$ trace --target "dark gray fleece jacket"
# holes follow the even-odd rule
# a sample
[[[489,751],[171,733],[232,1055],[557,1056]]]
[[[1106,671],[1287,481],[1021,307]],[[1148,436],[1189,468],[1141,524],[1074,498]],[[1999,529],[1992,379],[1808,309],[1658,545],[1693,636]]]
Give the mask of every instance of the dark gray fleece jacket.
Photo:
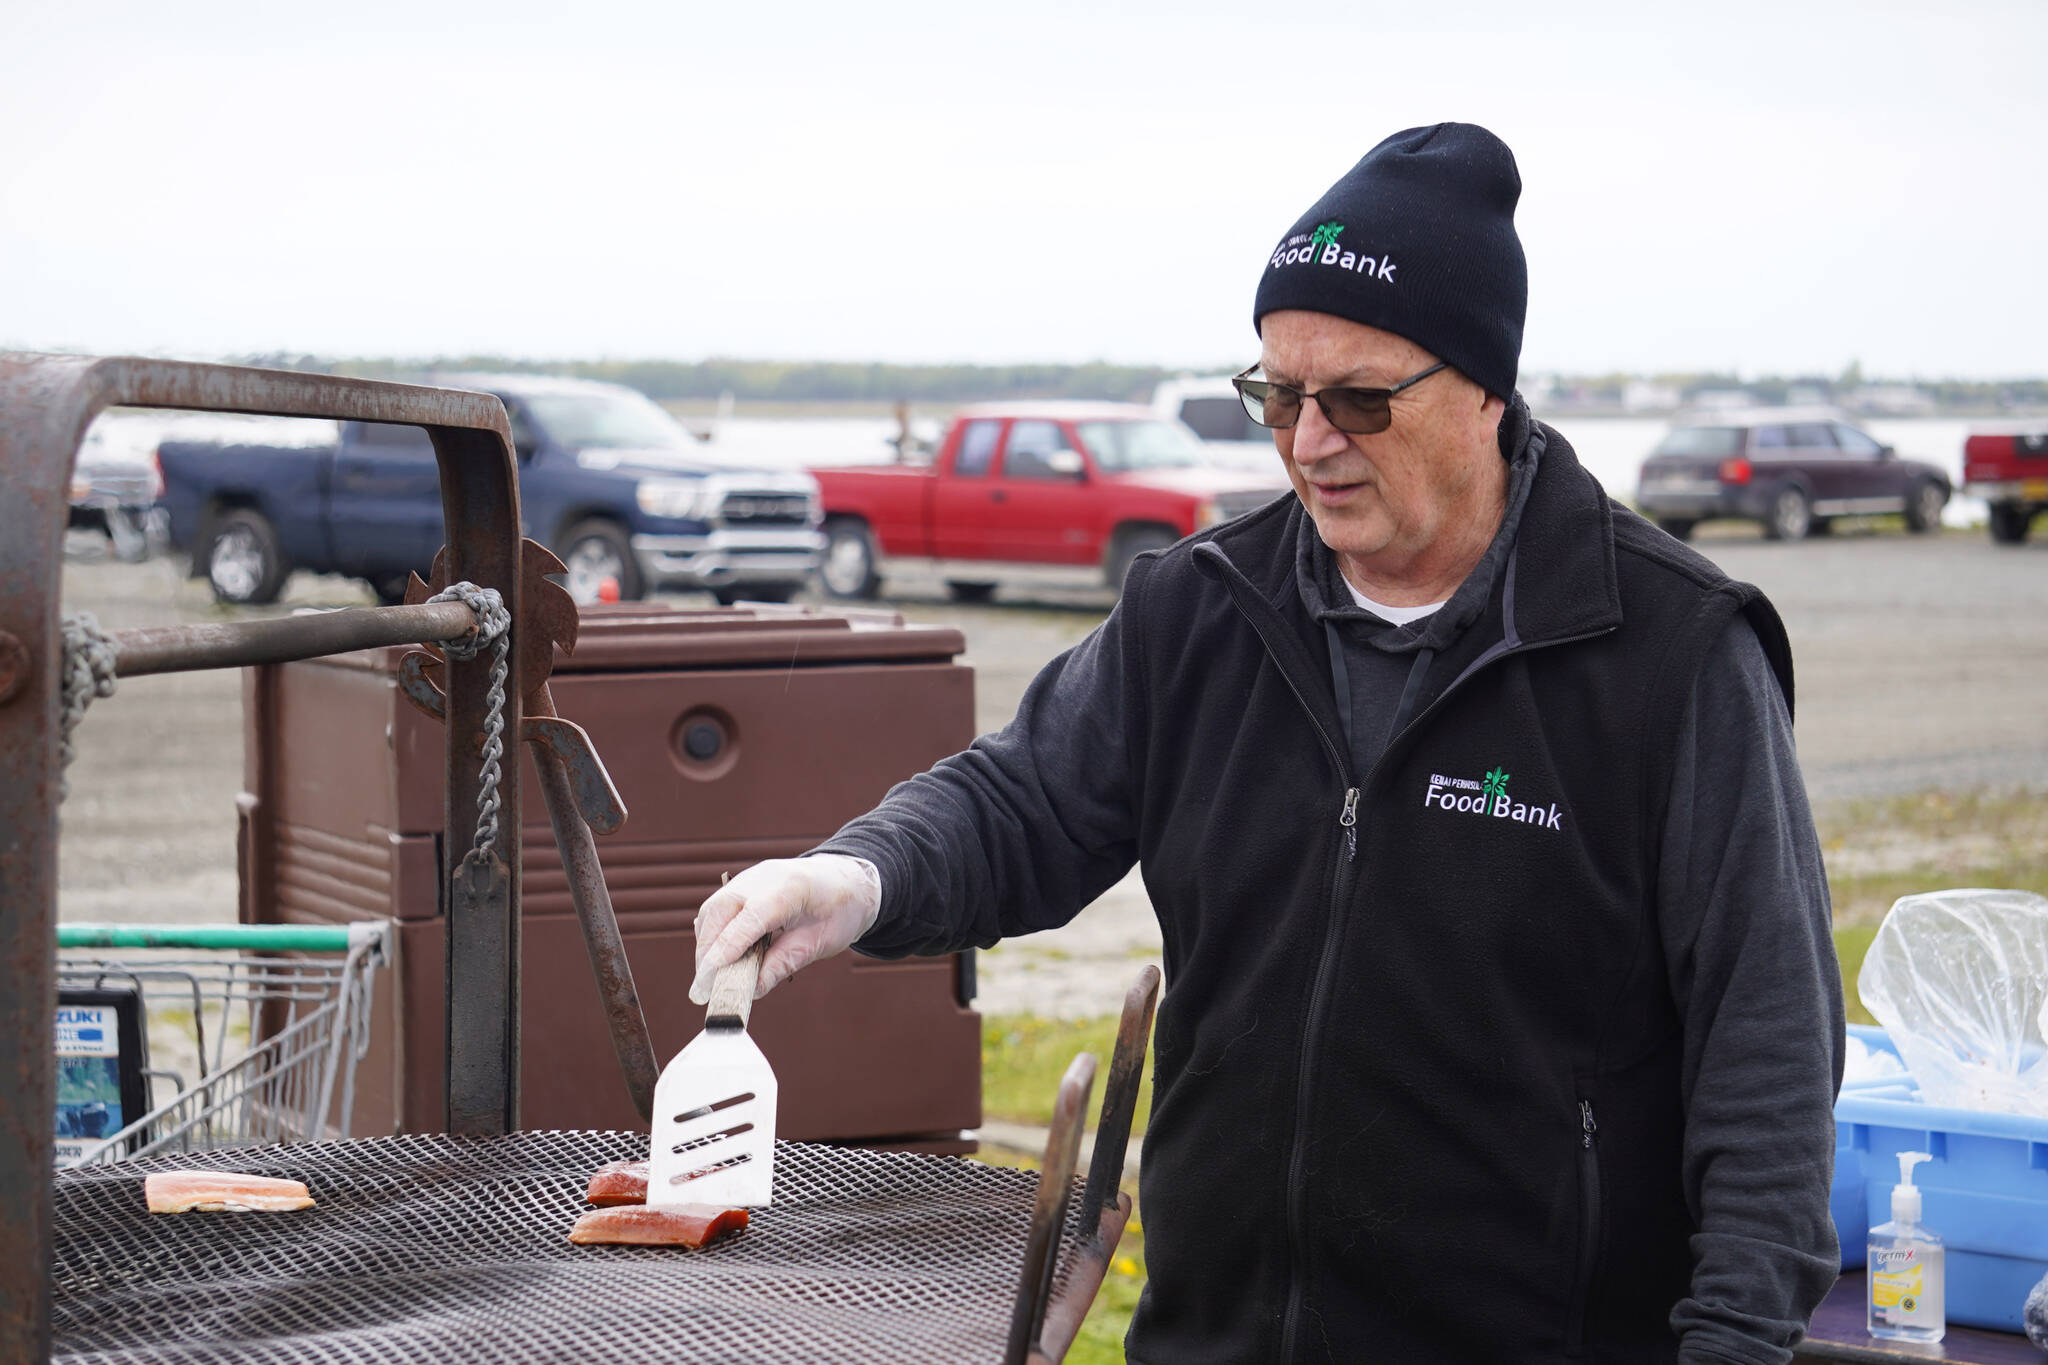
[[[1011,725],[909,782],[822,847],[876,863],[885,905],[860,950],[881,956],[943,951],[1064,923],[1138,861],[1163,929],[1168,989],[1157,1020],[1155,1093],[1141,1184],[1150,1278],[1127,1344],[1134,1361],[1393,1360],[1782,1362],[1838,1266],[1828,1206],[1843,1011],[1820,859],[1790,741],[1790,649],[1767,601],[1608,500],[1561,439],[1515,404],[1501,432],[1514,472],[1509,516],[1482,566],[1441,613],[1391,636],[1331,594],[1335,571],[1291,498],[1141,560],[1106,625],[1040,674]],[[1396,659],[1399,684],[1335,689],[1333,677]]]

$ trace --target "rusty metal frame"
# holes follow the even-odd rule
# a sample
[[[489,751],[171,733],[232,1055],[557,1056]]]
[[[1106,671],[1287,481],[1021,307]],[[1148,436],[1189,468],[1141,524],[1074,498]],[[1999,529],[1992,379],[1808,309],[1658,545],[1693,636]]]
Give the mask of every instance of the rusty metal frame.
[[[565,567],[551,552],[529,540],[522,548],[529,614],[525,627],[525,714],[519,732],[529,749],[581,927],[623,1081],[641,1120],[651,1122],[654,1090],[660,1071],[592,834],[616,832],[628,818],[624,803],[584,729],[556,714],[547,682],[555,649],[573,650],[579,618],[565,591],[545,577]],[[420,712],[445,724],[447,703],[436,678],[442,662],[438,655],[414,650],[401,657],[397,675],[401,693]],[[424,600],[436,584],[446,583],[446,566],[437,559],[434,584],[413,580],[407,598]]]
[[[1148,964],[1141,969],[1126,992],[1097,1128],[1094,1151],[1082,1199],[1082,1226],[1096,1227],[1105,1208],[1116,1204],[1124,1171],[1124,1160],[1137,1103],[1162,978],[1158,967]]]
[[[273,619],[134,629],[110,633],[116,652],[116,674],[123,677],[179,671],[259,665],[387,645],[461,639],[476,631],[476,616],[465,604],[454,602],[380,609],[376,611],[341,610]]]
[[[0,1360],[43,1360],[50,1348],[48,1286],[55,1075],[54,1043],[62,560],[70,478],[86,428],[103,409],[119,405],[397,423],[426,428],[439,460],[450,575],[499,590],[515,624],[522,622],[520,524],[516,470],[505,411],[496,397],[382,382],[137,358],[0,355]],[[449,921],[448,979],[465,983],[448,997],[448,1129],[458,1133],[501,1133],[517,1128],[520,809],[517,779],[504,783],[496,853],[510,873],[502,900]],[[474,840],[488,656],[448,665],[447,840],[452,849]],[[187,632],[149,642],[168,667],[282,660],[318,651],[312,638],[259,641],[260,631],[225,627],[210,647]],[[504,711],[507,730],[520,735],[524,686],[517,648]],[[426,640],[448,624],[420,621],[426,632],[407,637]],[[397,609],[364,608],[359,621]]]

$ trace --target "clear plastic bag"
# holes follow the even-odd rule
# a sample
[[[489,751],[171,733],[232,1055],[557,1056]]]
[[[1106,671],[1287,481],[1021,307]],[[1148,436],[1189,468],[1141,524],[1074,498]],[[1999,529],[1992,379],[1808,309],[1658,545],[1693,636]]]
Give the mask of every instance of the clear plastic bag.
[[[2048,898],[2010,890],[1960,889],[1902,897],[1887,914],[1862,965],[1857,984],[1864,1005],[1889,1034],[1927,1103],[1937,1106],[2048,1117]]]

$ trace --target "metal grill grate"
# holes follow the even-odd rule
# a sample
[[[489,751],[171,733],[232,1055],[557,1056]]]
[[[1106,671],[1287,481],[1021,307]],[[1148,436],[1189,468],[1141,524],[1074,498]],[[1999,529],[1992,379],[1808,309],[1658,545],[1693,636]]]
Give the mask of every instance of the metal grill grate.
[[[775,1205],[755,1212],[748,1230],[705,1249],[573,1246],[566,1239],[591,1172],[607,1161],[644,1156],[646,1138],[629,1133],[527,1132],[488,1138],[421,1136],[190,1153],[58,1173],[53,1296],[54,1358],[72,1362],[494,1362],[517,1360],[691,1362],[1000,1360],[1019,1279],[1037,1176],[953,1159],[778,1143]],[[318,1206],[298,1213],[147,1214],[143,1174],[182,1167],[304,1179]],[[1070,1221],[1062,1240],[1061,1284],[1077,1229]]]

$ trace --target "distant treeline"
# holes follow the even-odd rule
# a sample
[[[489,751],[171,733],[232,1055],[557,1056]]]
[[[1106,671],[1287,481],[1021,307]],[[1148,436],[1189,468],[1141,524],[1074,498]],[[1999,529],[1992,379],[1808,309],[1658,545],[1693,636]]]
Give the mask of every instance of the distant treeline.
[[[911,365],[868,363],[763,361],[717,358],[697,362],[537,360],[490,356],[437,357],[431,360],[374,358],[327,359],[304,354],[243,357],[241,363],[376,378],[404,377],[430,371],[480,371],[563,375],[626,384],[657,400],[716,399],[729,392],[740,402],[889,402],[954,403],[985,400],[1042,399],[1149,401],[1156,384],[1178,371],[1102,363],[1017,365]]]
[[[1989,410],[2003,408],[2037,409],[2048,405],[2048,380],[2033,379],[1990,382],[1951,380],[1923,381],[1914,386],[1930,396],[1940,407],[1958,410]]]
[[[1040,399],[1149,401],[1156,384],[1185,370],[1105,364],[930,365],[714,358],[693,362],[654,360],[541,360],[482,355],[436,357],[432,359],[333,358],[296,354],[240,356],[239,363],[376,378],[410,377],[431,371],[474,371],[554,374],[627,384],[658,400],[716,400],[728,392],[739,402],[800,402],[953,404],[985,400]],[[2048,405],[2048,380],[1878,380],[1853,365],[1839,375],[1759,376],[1745,379],[1728,372],[1665,373],[1648,377],[1688,396],[1706,390],[1744,390],[1758,402],[1780,402],[1800,391],[1836,400],[1874,382],[1918,389],[1944,409],[1981,410]],[[1554,377],[1553,389],[1583,397],[1619,396],[1636,375],[1612,374]],[[1552,381],[1525,373],[1525,385]]]
[[[2035,409],[2048,405],[2048,378],[1987,380],[1900,378],[1867,375],[1854,363],[1839,374],[1760,375],[1744,378],[1732,372],[1701,371],[1642,375],[1621,372],[1554,376],[1553,388],[1580,397],[1620,399],[1632,383],[1644,380],[1669,387],[1689,399],[1703,392],[1743,392],[1759,404],[1780,404],[1793,401],[1851,402],[1860,391],[1873,387],[1918,391],[1942,410],[1991,411],[2007,408]]]

